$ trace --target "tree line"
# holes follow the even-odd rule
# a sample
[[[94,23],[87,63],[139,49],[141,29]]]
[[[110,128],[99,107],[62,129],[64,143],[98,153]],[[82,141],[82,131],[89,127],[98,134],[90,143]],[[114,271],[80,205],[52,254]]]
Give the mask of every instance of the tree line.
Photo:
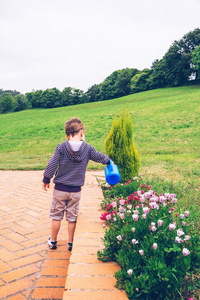
[[[24,95],[16,91],[12,91],[0,89],[0,112],[5,113],[11,111],[17,111],[30,108],[49,108],[73,105],[90,102],[107,100],[124,96],[131,94],[158,88],[181,86],[189,83],[193,79],[196,83],[200,78],[200,29],[198,28],[186,34],[179,40],[175,40],[161,60],[156,59],[153,63],[151,67],[143,70],[139,70],[135,68],[127,68],[115,71],[105,79],[102,83],[93,85],[85,92],[81,90],[70,87],[65,87],[62,92],[55,87],[51,89],[33,91],[29,92]]]

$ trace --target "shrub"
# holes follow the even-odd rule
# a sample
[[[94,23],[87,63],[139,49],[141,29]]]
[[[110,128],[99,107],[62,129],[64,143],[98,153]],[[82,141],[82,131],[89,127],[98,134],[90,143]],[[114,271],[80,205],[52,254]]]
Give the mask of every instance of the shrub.
[[[129,299],[146,299],[150,300],[163,299],[174,299],[176,293],[181,294],[181,289],[185,276],[189,274],[195,267],[199,267],[200,257],[200,246],[199,235],[196,233],[195,224],[193,220],[194,208],[191,212],[176,208],[177,199],[175,194],[168,193],[162,194],[155,193],[151,186],[144,184],[140,186],[138,191],[131,194],[124,199],[120,197],[110,198],[106,207],[106,212],[100,217],[110,225],[106,230],[103,242],[106,248],[98,252],[98,256],[100,260],[105,261],[113,260],[118,262],[121,266],[121,271],[117,271],[115,275],[117,282],[117,287],[125,290]]]
[[[128,179],[138,175],[139,170],[140,166],[140,161],[138,152],[133,142],[133,126],[130,114],[129,112],[126,113],[124,108],[119,119],[115,117],[112,125],[111,130],[105,142],[105,149],[107,154],[114,162],[118,166],[121,177],[121,183],[126,182]]]

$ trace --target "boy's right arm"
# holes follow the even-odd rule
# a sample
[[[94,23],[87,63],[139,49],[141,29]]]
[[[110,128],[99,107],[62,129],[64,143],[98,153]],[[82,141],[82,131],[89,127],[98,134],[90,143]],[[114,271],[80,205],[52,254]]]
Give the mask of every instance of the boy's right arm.
[[[46,192],[47,190],[50,186],[50,185],[43,182],[43,188]]]
[[[61,153],[60,146],[61,145],[58,145],[53,155],[49,161],[46,168],[44,173],[43,184],[43,189],[47,190],[46,188],[50,187],[49,186],[50,180],[54,175],[57,169],[60,162]],[[45,184],[45,188],[44,186]]]

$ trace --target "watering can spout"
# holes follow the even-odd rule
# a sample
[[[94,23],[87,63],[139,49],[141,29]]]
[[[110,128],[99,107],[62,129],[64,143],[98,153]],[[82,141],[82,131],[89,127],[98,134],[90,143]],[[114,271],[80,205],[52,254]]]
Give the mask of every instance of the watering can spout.
[[[121,178],[118,167],[116,166],[118,165],[113,164],[113,163],[110,159],[110,164],[106,166],[105,171],[105,176],[107,183],[111,184],[109,185],[114,185],[118,183],[119,183],[119,182]]]

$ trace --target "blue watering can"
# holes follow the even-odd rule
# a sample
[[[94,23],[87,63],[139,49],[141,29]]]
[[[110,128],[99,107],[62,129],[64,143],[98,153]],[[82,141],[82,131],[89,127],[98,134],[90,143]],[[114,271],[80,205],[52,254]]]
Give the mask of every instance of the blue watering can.
[[[110,164],[106,166],[105,171],[105,175],[107,183],[109,183],[111,185],[115,185],[115,184],[119,183],[119,182],[121,178],[118,167],[116,167],[118,166],[112,163],[114,162],[110,161]]]

